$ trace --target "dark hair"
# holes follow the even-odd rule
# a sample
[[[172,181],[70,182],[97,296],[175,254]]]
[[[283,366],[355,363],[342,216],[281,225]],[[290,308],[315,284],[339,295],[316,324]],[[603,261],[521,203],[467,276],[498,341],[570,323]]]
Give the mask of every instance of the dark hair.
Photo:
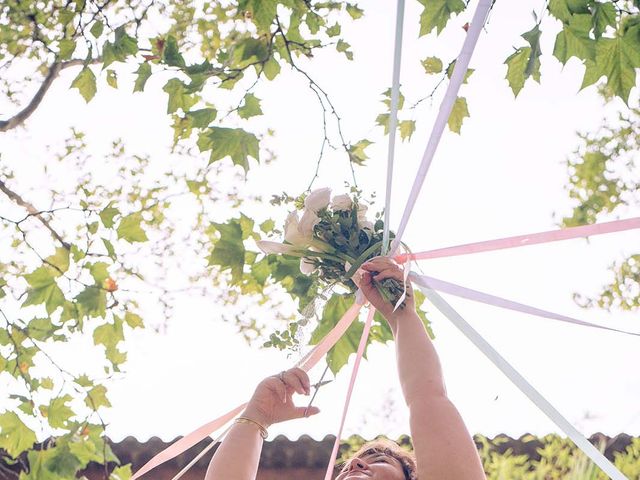
[[[406,480],[418,480],[416,462],[415,457],[412,452],[405,450],[396,443],[390,440],[384,439],[378,439],[364,444],[351,458],[354,458],[379,453],[381,453],[394,458],[399,461],[402,466],[405,477]]]

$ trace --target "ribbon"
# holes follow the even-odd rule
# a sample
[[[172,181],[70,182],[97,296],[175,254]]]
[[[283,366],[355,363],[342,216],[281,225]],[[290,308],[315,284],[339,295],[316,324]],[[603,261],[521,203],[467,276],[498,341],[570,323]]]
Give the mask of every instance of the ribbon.
[[[408,259],[421,260],[455,256],[519,247],[524,246],[592,236],[640,228],[640,217],[601,223],[542,232],[472,243],[415,253],[397,255],[393,258],[400,263],[404,263]]]
[[[360,362],[365,349],[372,321],[375,314],[375,309],[371,305],[360,340],[348,388],[338,433],[335,438],[329,464],[325,476],[325,480],[331,480],[333,477],[333,472],[342,434],[342,433],[352,394],[359,368]]]
[[[493,3],[493,0],[480,0],[475,12],[460,53],[456,61],[454,69],[444,97],[441,104],[421,162],[408,198],[398,230],[390,248],[391,255],[394,255],[399,246],[410,217],[423,185],[426,176],[456,100],[460,87],[463,82],[470,60],[487,17]]]
[[[136,480],[153,469],[179,455],[224,426],[241,412],[247,404],[243,404],[188,434],[171,445],[156,455],[131,477],[131,480]],[[347,311],[333,329],[308,353],[296,365],[306,371],[310,371],[344,333],[358,315],[362,305],[354,304]]]
[[[613,480],[629,480],[599,451],[549,402],[516,370],[475,330],[441,297],[433,290],[427,287],[421,286],[420,288],[433,305],[439,310],[517,387],[550,419],[598,466]]]
[[[601,329],[640,337],[640,333],[632,332],[596,324],[551,312],[496,296],[471,289],[423,275],[419,275],[413,272],[409,276],[418,286],[430,288],[434,290],[478,302],[523,313],[578,325]]]
[[[404,8],[404,0],[398,0],[397,4],[394,59],[393,68],[391,98],[391,107],[389,123],[389,137],[387,166],[386,187],[384,217],[384,224],[382,246],[382,255],[386,255],[388,251],[389,241],[390,209],[395,146],[397,122],[397,115],[399,100],[399,87],[403,30]]]

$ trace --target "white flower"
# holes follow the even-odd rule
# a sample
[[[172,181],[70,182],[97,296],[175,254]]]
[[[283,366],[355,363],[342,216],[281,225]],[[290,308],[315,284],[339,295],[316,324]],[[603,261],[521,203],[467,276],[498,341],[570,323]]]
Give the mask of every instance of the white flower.
[[[293,245],[289,245],[277,242],[261,240],[256,242],[258,247],[266,254],[287,254],[292,252],[296,249]]]
[[[366,215],[368,208],[367,204],[359,203],[358,206],[357,219],[358,223],[361,227],[362,229],[365,223],[369,223],[371,222],[367,222],[367,218]]]
[[[305,275],[311,275],[316,269],[316,265],[311,261],[313,260],[303,257],[302,257],[300,261],[300,271]]]
[[[288,216],[285,222],[285,241],[297,246],[307,246],[312,236],[306,236],[301,233],[299,227],[299,221],[297,212],[293,210]]]
[[[349,210],[352,205],[352,201],[349,195],[345,194],[341,194],[343,195],[338,195],[334,197],[331,203],[331,206],[334,211],[338,211]]]
[[[329,205],[330,201],[331,191],[329,188],[321,188],[313,191],[305,198],[304,205],[306,210],[316,213],[320,210],[325,208]]]
[[[313,230],[314,226],[320,222],[320,219],[313,210],[306,210],[300,220],[297,227],[298,229],[298,233],[309,242],[313,237]]]

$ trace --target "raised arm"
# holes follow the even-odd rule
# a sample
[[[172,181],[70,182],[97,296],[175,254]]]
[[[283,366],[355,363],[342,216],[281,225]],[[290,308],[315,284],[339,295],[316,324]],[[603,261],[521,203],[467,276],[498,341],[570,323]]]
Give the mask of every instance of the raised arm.
[[[293,393],[309,394],[310,385],[308,376],[303,370],[295,368],[286,371],[279,375],[268,377],[258,385],[246,408],[216,451],[209,465],[206,475],[204,480],[255,480],[263,443],[262,428],[267,429],[273,424],[296,418],[304,417],[305,407],[295,407],[292,398]],[[314,415],[319,412],[318,407],[311,407],[306,416]]]
[[[403,308],[393,312],[393,307],[380,296],[372,280],[394,278],[402,282],[402,272],[396,264],[387,258],[378,257],[363,265],[364,275],[359,283],[367,299],[385,316],[394,334],[399,377],[405,400],[410,410],[410,426],[420,479],[457,480],[485,480],[485,475],[475,445],[458,411],[447,396],[440,362],[436,351],[416,311],[412,288],[408,285],[408,295]]]

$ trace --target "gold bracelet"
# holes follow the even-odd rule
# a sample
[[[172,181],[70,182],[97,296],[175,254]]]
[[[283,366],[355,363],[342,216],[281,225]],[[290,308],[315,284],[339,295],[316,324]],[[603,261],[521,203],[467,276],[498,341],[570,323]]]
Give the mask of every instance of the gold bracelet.
[[[260,435],[264,440],[268,437],[268,432],[266,428],[262,425],[256,421],[246,417],[237,417],[234,423],[242,423],[251,424],[255,425],[259,429]]]

